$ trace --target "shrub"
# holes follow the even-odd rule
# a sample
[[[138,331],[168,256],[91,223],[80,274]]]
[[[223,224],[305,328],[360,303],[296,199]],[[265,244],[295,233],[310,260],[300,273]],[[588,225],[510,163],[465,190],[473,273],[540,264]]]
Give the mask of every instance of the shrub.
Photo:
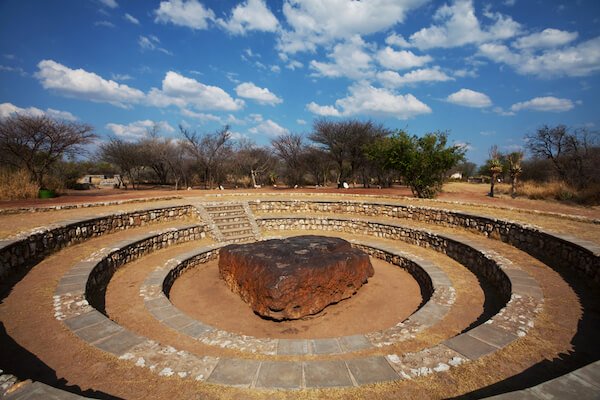
[[[31,176],[24,168],[16,171],[12,171],[5,169],[0,169],[0,200],[11,200],[35,198],[37,197],[39,188],[34,182],[33,184]]]

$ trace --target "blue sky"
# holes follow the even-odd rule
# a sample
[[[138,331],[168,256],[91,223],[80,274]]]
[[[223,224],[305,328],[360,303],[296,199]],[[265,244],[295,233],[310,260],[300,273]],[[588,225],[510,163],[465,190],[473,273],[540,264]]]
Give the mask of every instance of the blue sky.
[[[208,133],[228,123],[235,137],[247,137],[262,145],[284,132],[309,133],[315,117],[372,119],[394,129],[404,129],[417,135],[436,130],[449,130],[452,142],[468,144],[468,159],[482,164],[492,143],[507,152],[524,146],[523,136],[543,124],[558,124],[595,129],[599,128],[600,50],[600,2],[596,0],[560,1],[511,0],[495,1],[464,0],[444,1],[410,0],[324,0],[242,1],[174,0],[164,1],[88,0],[52,1],[0,0],[0,118],[16,112],[48,115],[92,124],[102,139],[112,134],[131,141],[145,134],[154,121],[160,125],[162,135],[179,138],[178,125]]]

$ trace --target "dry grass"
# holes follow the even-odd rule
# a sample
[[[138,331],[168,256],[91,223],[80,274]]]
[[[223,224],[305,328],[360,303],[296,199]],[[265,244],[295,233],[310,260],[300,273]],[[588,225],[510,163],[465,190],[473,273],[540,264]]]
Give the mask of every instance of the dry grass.
[[[558,181],[542,183],[526,181],[517,186],[517,196],[524,197],[535,200],[554,200],[564,202],[571,202],[580,204],[595,205],[600,204],[600,186],[594,185],[582,190],[578,190],[563,182]],[[510,184],[499,184],[495,187],[497,192],[503,194],[510,194]]]
[[[37,185],[33,183],[30,174],[25,170],[22,169],[17,171],[0,170],[0,200],[11,200],[36,198],[38,194],[38,189]]]

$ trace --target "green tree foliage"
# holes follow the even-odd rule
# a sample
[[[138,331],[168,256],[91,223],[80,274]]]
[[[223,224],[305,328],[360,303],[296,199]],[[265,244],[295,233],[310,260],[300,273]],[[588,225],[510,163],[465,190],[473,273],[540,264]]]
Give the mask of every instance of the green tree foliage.
[[[369,159],[384,163],[387,168],[398,171],[415,196],[421,198],[434,198],[442,187],[445,172],[452,168],[464,159],[465,149],[459,146],[448,146],[448,135],[444,132],[427,133],[422,137],[412,136],[402,130],[389,137],[381,138],[366,147],[366,153]]]

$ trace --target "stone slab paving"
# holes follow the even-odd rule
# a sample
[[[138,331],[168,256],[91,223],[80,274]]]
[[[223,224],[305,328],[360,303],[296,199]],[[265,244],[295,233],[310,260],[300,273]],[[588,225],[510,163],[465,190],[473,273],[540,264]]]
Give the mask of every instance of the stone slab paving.
[[[347,360],[346,363],[355,380],[358,385],[362,385],[395,380],[399,379],[398,375],[390,365],[385,357],[377,356],[379,357],[370,357]]]
[[[347,366],[344,361],[333,360],[331,361],[316,361],[306,362],[303,364],[304,368],[305,384],[306,389],[307,388],[347,387],[353,386],[353,381],[351,377]]]
[[[232,358],[221,358],[207,380],[206,382],[239,387],[249,387],[253,385],[256,379],[261,363],[261,361]]]
[[[300,389],[304,387],[303,382],[303,367],[302,363],[295,363],[271,361],[263,361],[261,365],[255,387],[260,388],[295,389]]]

